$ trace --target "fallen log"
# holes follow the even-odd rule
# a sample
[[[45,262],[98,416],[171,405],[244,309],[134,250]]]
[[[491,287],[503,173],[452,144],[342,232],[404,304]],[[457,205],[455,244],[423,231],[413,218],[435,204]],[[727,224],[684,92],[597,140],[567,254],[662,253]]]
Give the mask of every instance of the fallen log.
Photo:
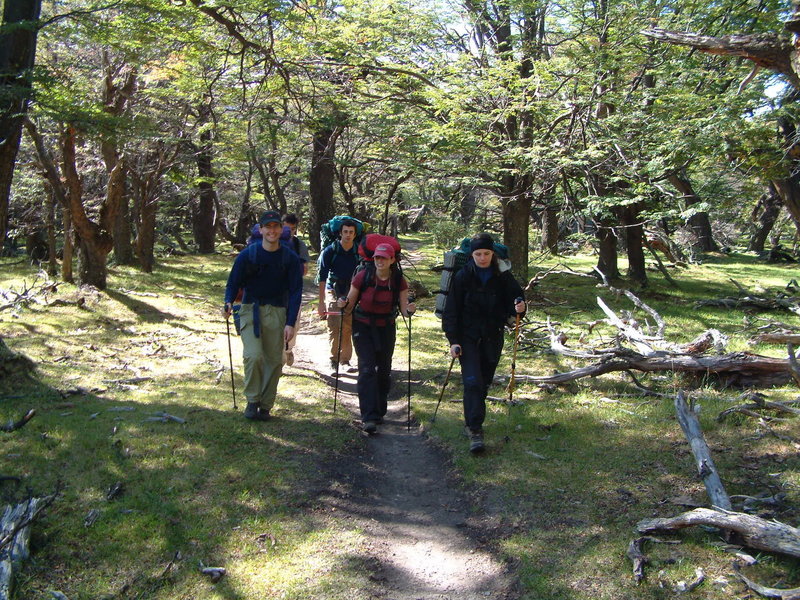
[[[775,521],[768,521],[759,517],[743,513],[702,508],[697,508],[674,517],[641,520],[635,528],[640,534],[649,534],[661,531],[673,531],[694,526],[707,526],[719,528],[737,534],[748,547],[800,558],[800,529]]]
[[[704,483],[712,505],[724,510],[731,510],[731,502],[722,482],[704,437],[694,408],[686,402],[683,392],[679,391],[675,399],[675,405],[678,420],[685,435],[690,444],[691,449],[696,461],[697,470]]]
[[[595,377],[615,371],[637,370],[644,372],[682,372],[703,377],[710,375],[716,376],[724,386],[739,387],[767,387],[784,385],[792,380],[788,360],[742,352],[738,352],[720,356],[696,356],[664,353],[658,356],[645,356],[626,349],[617,349],[594,357],[602,359],[594,364],[566,372],[545,376],[517,375],[518,381],[545,384],[561,384],[587,377]]]
[[[56,497],[58,492],[49,496],[33,498],[14,506],[7,505],[0,519],[0,600],[8,600],[11,596],[13,584],[13,574],[21,562],[27,559],[29,552],[28,547],[30,536],[30,525],[46,507],[50,505]]]

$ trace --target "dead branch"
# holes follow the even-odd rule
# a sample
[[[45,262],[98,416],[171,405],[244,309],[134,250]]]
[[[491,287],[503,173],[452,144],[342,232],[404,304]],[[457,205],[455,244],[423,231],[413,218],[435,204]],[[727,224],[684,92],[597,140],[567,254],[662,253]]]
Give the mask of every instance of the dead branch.
[[[792,333],[763,333],[755,336],[751,341],[757,343],[800,344],[800,334]]]
[[[531,278],[525,288],[527,292],[537,285],[546,278],[552,275],[569,275],[583,278],[596,279],[594,275],[587,273],[581,273],[559,264],[544,271],[541,271],[535,274],[533,278]]]
[[[0,431],[11,432],[18,430],[30,421],[34,417],[36,413],[35,409],[30,409],[21,419],[15,422],[10,420],[6,425],[0,427]]]
[[[693,405],[689,405],[686,401],[683,391],[679,391],[675,399],[675,406],[678,420],[685,435],[690,444],[691,449],[696,461],[697,470],[704,483],[712,505],[725,510],[731,510],[731,502],[722,482],[704,437]]]
[[[712,300],[706,300],[700,301],[695,304],[696,307],[706,306],[730,308],[750,308],[758,310],[784,310],[796,314],[800,314],[800,302],[797,297],[789,296],[781,292],[772,297],[756,294],[749,291],[736,281],[730,278],[730,281],[738,288],[740,295],[737,297],[728,297]]]
[[[695,579],[688,583],[681,581],[677,583],[674,589],[677,593],[687,593],[693,590],[703,583],[706,577],[704,571],[701,567],[697,567],[695,571]]]
[[[747,586],[752,591],[766,598],[784,600],[800,600],[800,588],[788,589],[769,588],[756,583],[745,576],[741,573],[738,561],[733,561],[733,567],[735,576]]]
[[[759,517],[743,513],[702,508],[698,508],[671,518],[658,518],[642,520],[638,523],[636,528],[639,533],[648,534],[660,531],[673,531],[694,526],[707,526],[714,527],[738,534],[748,547],[787,555],[800,558],[800,530],[788,525],[775,521],[768,521]]]
[[[648,536],[643,536],[631,541],[628,547],[626,554],[633,563],[633,570],[634,578],[637,584],[641,582],[644,578],[644,567],[650,560],[643,554],[643,546],[646,540],[652,539]]]
[[[789,342],[787,346],[788,359],[790,370],[792,377],[799,386],[800,384],[800,369],[794,349],[793,343]]]
[[[799,402],[800,400],[796,400],[785,402],[776,402],[767,400],[762,394],[750,394],[746,396],[751,402],[729,408],[721,412],[717,418],[717,422],[722,422],[730,414],[737,412],[760,418],[764,415],[754,411],[761,410],[773,410],[779,412],[788,413],[794,415],[800,415],[800,409],[796,408],[790,405]]]

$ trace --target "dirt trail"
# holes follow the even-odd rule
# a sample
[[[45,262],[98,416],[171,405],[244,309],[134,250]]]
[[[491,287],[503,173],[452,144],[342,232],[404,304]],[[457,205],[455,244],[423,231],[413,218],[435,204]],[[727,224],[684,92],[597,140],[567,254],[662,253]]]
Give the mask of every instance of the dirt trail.
[[[472,508],[466,495],[454,485],[448,470],[446,458],[413,423],[407,430],[405,357],[400,334],[394,359],[393,388],[386,420],[377,435],[369,436],[361,453],[337,462],[332,468],[332,480],[319,499],[323,506],[347,517],[353,529],[366,531],[368,539],[362,551],[373,588],[368,591],[374,597],[396,600],[461,600],[512,599],[517,597],[515,579],[506,567],[481,544],[481,520]],[[326,328],[318,322],[304,324],[295,349],[296,367],[318,371],[333,385],[333,378],[329,376]],[[355,374],[340,373],[339,404],[358,418]]]

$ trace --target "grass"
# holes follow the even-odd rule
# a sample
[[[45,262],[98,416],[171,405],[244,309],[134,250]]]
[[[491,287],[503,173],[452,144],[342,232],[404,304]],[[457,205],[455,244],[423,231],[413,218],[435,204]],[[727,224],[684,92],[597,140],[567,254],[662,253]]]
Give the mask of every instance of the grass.
[[[62,487],[61,495],[33,529],[33,554],[18,578],[16,598],[47,598],[49,590],[60,590],[70,598],[227,599],[257,598],[362,598],[369,569],[363,562],[364,534],[318,506],[314,498],[329,485],[325,465],[346,457],[363,443],[344,413],[330,413],[330,389],[316,378],[296,369],[281,381],[275,423],[248,423],[232,411],[225,324],[218,309],[231,256],[166,258],[152,276],[119,266],[111,269],[107,294],[63,284],[47,300],[65,300],[54,307],[31,303],[16,312],[0,311],[0,334],[11,349],[39,363],[39,379],[0,380],[0,421],[16,420],[30,408],[38,409],[33,421],[16,432],[0,434],[0,474],[23,477],[22,485],[0,481],[0,493],[7,502]],[[487,517],[486,540],[517,569],[525,599],[672,598],[675,583],[693,579],[695,567],[704,567],[708,579],[698,591],[705,599],[748,597],[731,575],[729,555],[717,534],[697,528],[671,537],[681,544],[647,546],[651,561],[644,584],[635,586],[625,551],[639,519],[681,513],[681,496],[705,505],[707,499],[669,398],[644,398],[623,374],[611,374],[550,390],[520,384],[515,393],[521,405],[489,404],[486,426],[488,450],[479,460],[467,454],[461,428],[460,384],[456,366],[435,424],[430,422],[449,362],[431,297],[418,299],[419,313],[413,320],[413,410],[432,440],[451,453],[454,468]],[[711,382],[661,375],[640,378],[663,394],[687,388],[702,408],[701,423],[729,494],[786,493],[786,503],[766,515],[791,524],[797,522],[800,478],[796,420],[769,421],[769,429],[742,414],[718,423],[716,415],[737,400],[738,390],[717,390]],[[730,277],[750,289],[776,293],[794,276],[792,267],[762,264],[746,254],[708,256],[704,263],[673,273],[681,288],[675,290],[654,271],[648,288],[636,293],[666,319],[668,340],[684,343],[711,326],[730,336],[729,348],[785,357],[784,348],[747,343],[764,318],[800,326],[796,315],[694,307],[698,300],[736,294]],[[551,320],[568,333],[570,345],[613,338],[612,329],[600,323],[589,334],[588,323],[604,318],[595,300],[600,295],[614,311],[631,310],[638,319],[646,318],[624,297],[617,297],[590,279],[561,275],[546,278],[529,294],[531,321]],[[534,343],[517,356],[517,373],[542,374],[580,364],[547,353],[543,343]],[[747,574],[768,585],[800,583],[796,560],[767,556]],[[422,268],[442,256],[425,234],[400,241],[422,243],[423,265],[405,272],[436,290],[439,276]],[[0,261],[0,288],[22,289],[36,274],[28,266]],[[541,270],[561,263],[584,273],[592,268],[594,256],[551,259],[533,267]],[[199,564],[226,567],[229,574],[216,586],[199,574]],[[404,371],[407,339],[401,322],[395,368]],[[771,400],[795,398],[796,388],[765,390]],[[241,357],[237,339],[233,351],[237,389],[241,390]],[[161,411],[186,419],[185,424],[147,420]],[[105,492],[118,481],[125,491],[109,502]],[[511,338],[498,372],[510,371]],[[90,528],[83,523],[92,508],[101,514]],[[489,395],[504,397],[499,385]]]

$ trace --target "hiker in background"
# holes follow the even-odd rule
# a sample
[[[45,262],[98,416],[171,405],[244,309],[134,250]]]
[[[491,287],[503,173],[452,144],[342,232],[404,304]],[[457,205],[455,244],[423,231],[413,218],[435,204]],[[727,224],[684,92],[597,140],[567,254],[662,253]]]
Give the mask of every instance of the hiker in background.
[[[244,289],[240,317],[240,333],[243,345],[244,383],[247,405],[243,414],[248,419],[264,421],[270,418],[270,411],[274,405],[278,383],[282,370],[282,353],[286,343],[293,337],[302,295],[302,279],[300,261],[295,253],[281,245],[280,238],[282,230],[280,214],[275,211],[267,211],[260,217],[259,226],[263,241],[259,244],[251,244],[240,253],[235,260],[227,281],[224,310],[227,319],[232,313],[232,305],[240,288]]]
[[[463,407],[467,435],[470,441],[469,451],[476,453],[484,450],[483,430],[486,410],[485,400],[502,352],[504,341],[504,327],[518,312],[521,316],[526,310],[525,301],[515,302],[523,297],[522,289],[509,271],[500,272],[494,249],[494,240],[488,233],[479,233],[470,239],[471,256],[466,265],[455,274],[446,302],[442,320],[442,327],[449,342],[451,356],[458,357],[461,367],[464,392]]]
[[[350,365],[353,351],[351,338],[352,332],[352,314],[347,312],[343,315],[337,299],[346,297],[350,289],[352,277],[358,263],[357,249],[355,243],[357,225],[354,220],[346,219],[341,222],[338,239],[323,249],[318,260],[319,299],[318,312],[320,318],[327,321],[330,346],[330,365],[332,372],[338,374],[339,362],[351,372],[356,371]]]
[[[291,234],[290,246],[299,257],[302,264],[302,270],[304,277],[307,273],[310,256],[307,245],[297,235],[299,220],[295,213],[289,213],[282,216],[282,223],[284,227],[289,227]]]
[[[388,244],[379,244],[373,252],[373,262],[356,272],[346,299],[339,301],[339,307],[353,315],[353,341],[358,358],[358,375],[357,386],[360,411],[364,432],[376,433],[378,424],[382,423],[387,410],[387,401],[391,383],[391,368],[396,336],[396,310],[408,318],[416,311],[416,306],[408,301],[408,284],[397,266],[394,249]]]

